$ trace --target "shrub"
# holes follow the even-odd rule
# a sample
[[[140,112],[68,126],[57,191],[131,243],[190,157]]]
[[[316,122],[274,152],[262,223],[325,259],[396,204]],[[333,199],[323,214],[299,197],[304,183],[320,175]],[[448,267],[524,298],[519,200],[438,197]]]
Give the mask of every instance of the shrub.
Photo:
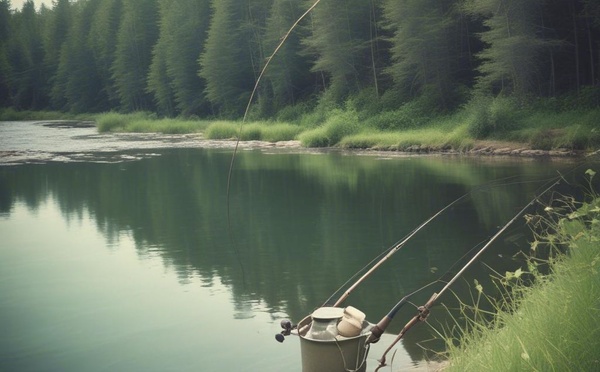
[[[286,106],[279,111],[276,116],[276,120],[283,122],[300,123],[302,117],[308,113],[309,113],[310,109],[309,105],[305,103],[298,103],[298,104]]]
[[[357,112],[353,110],[347,111],[335,110],[330,118],[325,122],[325,130],[330,146],[336,144],[344,137],[358,132],[360,129]]]
[[[468,119],[469,133],[474,137],[479,139],[505,133],[518,126],[520,119],[520,112],[518,106],[514,100],[510,98],[502,97],[491,98],[487,97],[478,97],[469,103],[466,109],[469,114]]]

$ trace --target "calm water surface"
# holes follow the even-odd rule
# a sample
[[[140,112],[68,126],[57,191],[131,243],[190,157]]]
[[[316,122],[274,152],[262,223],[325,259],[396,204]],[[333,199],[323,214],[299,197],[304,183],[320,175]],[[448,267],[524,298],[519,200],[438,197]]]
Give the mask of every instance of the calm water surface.
[[[245,152],[239,152],[231,186],[229,230],[225,191],[231,150],[207,150],[186,146],[150,146],[144,140],[126,142],[110,135],[98,137],[94,128],[50,127],[32,123],[0,123],[0,151],[19,152],[20,160],[0,167],[0,371],[300,371],[299,339],[290,336],[282,345],[273,340],[283,317],[297,321],[317,307],[360,268],[455,198],[473,190],[473,194],[429,225],[351,296],[347,303],[364,311],[372,322],[378,321],[402,296],[439,277],[474,246],[492,235],[532,198],[543,180],[570,169],[574,164],[539,161],[433,157],[387,157],[335,154]],[[484,283],[490,272],[486,264],[503,273],[520,265],[512,256],[520,250],[527,250],[528,228],[519,223],[509,230],[455,288],[460,294],[475,278]],[[415,327],[398,346],[391,370],[424,369],[425,349],[440,349],[433,328],[440,330],[448,315],[442,306],[435,306],[429,324]],[[370,351],[369,371],[394,336],[390,333]],[[408,305],[398,314],[390,332],[398,332],[416,310]],[[415,305],[425,303],[432,290],[414,298]],[[440,300],[452,307],[452,295]],[[495,180],[495,187],[476,189]]]

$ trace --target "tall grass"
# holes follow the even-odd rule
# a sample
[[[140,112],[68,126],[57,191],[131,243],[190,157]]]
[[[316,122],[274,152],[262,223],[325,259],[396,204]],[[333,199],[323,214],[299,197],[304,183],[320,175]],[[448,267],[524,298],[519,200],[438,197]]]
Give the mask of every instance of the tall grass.
[[[359,120],[358,113],[353,110],[343,110],[337,109],[332,111],[331,115],[322,126],[305,131],[298,136],[302,144],[306,147],[329,147],[337,144],[345,137],[350,136],[360,131],[361,127]]]
[[[294,140],[301,131],[300,127],[296,125],[283,123],[259,122],[246,123],[241,127],[242,131],[240,136],[240,122],[217,121],[210,124],[207,128],[205,134],[206,138],[213,139],[235,139],[239,134],[242,141],[257,140],[272,142]]]
[[[551,259],[549,263],[551,273],[546,275],[537,270],[536,261],[530,261],[528,274],[536,280],[532,286],[525,286],[520,280],[525,274],[520,270],[505,275],[498,280],[507,295],[504,300],[496,303],[496,311],[491,320],[481,317],[466,326],[457,320],[455,326],[463,331],[458,346],[448,337],[449,363],[447,371],[600,371],[600,279],[600,251],[598,243],[600,239],[600,199],[595,195],[594,199],[575,210],[562,215],[556,222],[551,222],[543,234],[534,241],[532,248],[537,248],[544,244],[554,247],[566,247],[568,255]],[[484,288],[478,287],[481,294]]]
[[[453,150],[461,152],[471,149],[474,145],[474,141],[467,133],[468,129],[466,125],[456,125],[458,126],[441,121],[435,125],[430,125],[424,128],[401,131],[388,131],[384,132],[373,130],[361,132],[356,134],[344,137],[339,143],[340,147],[352,149],[368,149],[402,151],[419,151],[423,152]]]
[[[170,118],[158,119],[154,114],[146,112],[139,112],[124,114],[113,112],[98,114],[95,118],[99,132],[127,132],[150,133],[180,134],[201,132],[209,125],[209,121],[195,120],[190,120]]]

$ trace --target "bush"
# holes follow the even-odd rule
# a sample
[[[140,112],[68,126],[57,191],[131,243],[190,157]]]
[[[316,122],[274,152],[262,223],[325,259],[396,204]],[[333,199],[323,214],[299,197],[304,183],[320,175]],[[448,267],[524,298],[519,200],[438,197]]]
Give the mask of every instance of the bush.
[[[413,129],[426,124],[430,120],[423,115],[415,104],[407,103],[397,110],[383,112],[375,116],[366,119],[365,124],[368,127],[381,130],[400,130]]]
[[[501,97],[492,98],[486,97],[478,97],[469,103],[466,109],[469,114],[468,119],[469,134],[478,139],[486,138],[500,134],[500,135],[518,127],[521,118],[519,108],[515,101],[511,98]]]
[[[551,150],[555,145],[555,139],[556,135],[555,131],[548,129],[540,129],[534,133],[530,141],[530,145],[532,149],[547,150]]]
[[[302,117],[307,114],[310,110],[309,104],[303,103],[298,103],[300,104],[286,106],[279,111],[276,116],[276,120],[283,122],[300,123]]]

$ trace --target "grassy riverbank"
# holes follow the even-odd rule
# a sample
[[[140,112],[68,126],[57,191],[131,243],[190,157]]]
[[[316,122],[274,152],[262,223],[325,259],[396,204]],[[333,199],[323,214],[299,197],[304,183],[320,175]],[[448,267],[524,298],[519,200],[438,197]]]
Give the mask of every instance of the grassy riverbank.
[[[425,103],[411,102],[393,110],[378,106],[376,102],[364,102],[359,99],[350,99],[341,107],[330,107],[324,104],[309,108],[303,106],[287,108],[269,120],[251,120],[242,126],[241,140],[283,141],[298,140],[306,147],[338,147],[352,149],[408,150],[437,151],[444,150],[467,151],[473,148],[478,141],[486,140],[512,142],[531,149],[548,150],[562,149],[571,150],[594,150],[600,147],[600,108],[573,100],[540,100],[526,104],[505,97],[475,99],[455,112],[442,114],[431,112]],[[240,121],[206,120],[158,119],[154,115],[137,113],[126,115],[110,113],[95,116],[100,131],[158,131],[167,133],[202,132],[208,139],[227,139],[237,137],[240,127]]]
[[[600,371],[600,280],[600,198],[596,198],[552,224],[545,235],[541,235],[533,246],[539,248],[544,244],[567,251],[566,255],[559,255],[550,261],[551,274],[543,275],[535,270],[535,265],[529,265],[536,282],[531,286],[512,285],[507,292],[509,300],[497,303],[499,310],[489,321],[480,320],[466,325],[457,321],[457,326],[463,333],[458,346],[449,338],[449,363],[444,371]],[[502,282],[518,282],[522,273],[508,273]]]
[[[482,141],[499,141],[536,150],[549,150],[588,151],[600,148],[600,107],[581,99],[547,99],[524,103],[508,97],[482,98],[474,99],[456,111],[442,114],[430,111],[426,103],[413,100],[394,110],[375,100],[371,102],[359,97],[347,100],[341,107],[322,104],[311,107],[304,105],[287,107],[271,118],[250,120],[242,126],[240,121],[232,121],[186,118],[159,118],[156,114],[144,112],[122,114],[113,112],[98,114],[78,115],[50,112],[20,112],[10,109],[0,110],[0,120],[95,119],[100,132],[153,132],[174,134],[201,133],[208,139],[230,139],[238,136],[241,127],[241,140],[283,141],[298,140],[306,147],[337,147],[351,149],[370,149],[404,151],[469,151]]]

